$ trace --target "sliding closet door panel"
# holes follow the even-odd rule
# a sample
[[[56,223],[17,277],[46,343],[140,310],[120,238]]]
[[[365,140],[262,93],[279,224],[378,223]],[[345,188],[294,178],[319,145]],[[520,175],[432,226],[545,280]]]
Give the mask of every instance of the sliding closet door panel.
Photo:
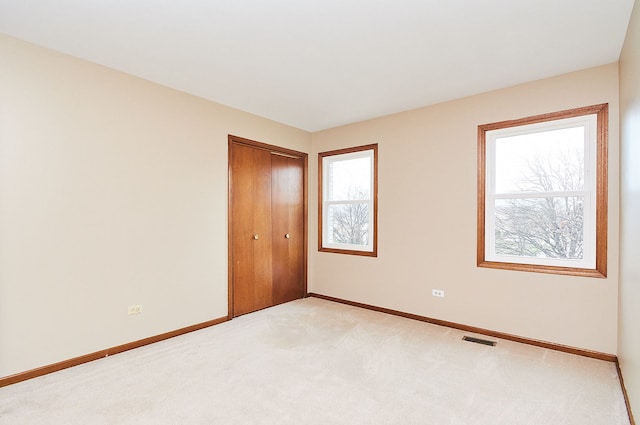
[[[300,158],[293,158],[272,153],[272,212],[273,234],[273,300],[274,304],[284,303],[304,296],[304,187],[304,160]]]
[[[231,157],[231,178],[232,184],[231,203],[232,225],[231,235],[232,239],[233,295],[233,311],[236,316],[264,308],[272,304],[272,293],[271,222],[271,156],[269,152],[233,143]]]

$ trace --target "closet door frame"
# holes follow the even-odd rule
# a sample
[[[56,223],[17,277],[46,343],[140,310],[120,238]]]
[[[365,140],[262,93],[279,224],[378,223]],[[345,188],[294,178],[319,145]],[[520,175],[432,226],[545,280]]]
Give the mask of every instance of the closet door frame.
[[[234,292],[233,257],[233,240],[232,233],[233,223],[232,208],[233,194],[232,163],[231,157],[233,145],[241,145],[264,150],[279,155],[303,159],[303,225],[304,229],[303,234],[303,293],[305,298],[308,294],[307,285],[308,242],[308,154],[306,153],[293,150],[248,139],[232,135],[228,135],[228,243],[228,319],[234,318],[234,301],[233,296]]]

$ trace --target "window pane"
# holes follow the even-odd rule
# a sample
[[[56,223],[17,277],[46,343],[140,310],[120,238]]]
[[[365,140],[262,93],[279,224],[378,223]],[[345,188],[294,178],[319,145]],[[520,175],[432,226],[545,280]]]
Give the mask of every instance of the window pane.
[[[328,206],[327,217],[327,237],[329,243],[334,244],[367,245],[369,241],[369,209],[367,203],[350,203],[348,204],[334,204]]]
[[[370,199],[371,189],[371,157],[364,157],[332,161],[329,164],[328,185],[326,195],[326,201],[345,200],[363,200]]]
[[[496,153],[495,168],[495,177],[496,193],[532,192],[584,190],[584,146],[585,128],[580,126],[507,137],[497,138],[495,144]]]
[[[540,258],[583,259],[583,253],[584,201],[583,197],[551,197],[547,198],[509,199],[495,200],[495,251],[497,255],[509,255]]]
[[[368,145],[318,153],[320,186],[318,193],[318,201],[321,208],[318,226],[318,251],[377,257],[377,144]]]
[[[608,104],[594,105],[482,125],[478,126],[478,209],[477,266],[482,267],[577,276],[604,278],[607,274],[607,138]]]

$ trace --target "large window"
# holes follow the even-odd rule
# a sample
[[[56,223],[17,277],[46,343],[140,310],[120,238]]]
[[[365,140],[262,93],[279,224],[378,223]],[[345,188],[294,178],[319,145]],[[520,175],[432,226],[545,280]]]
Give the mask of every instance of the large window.
[[[486,267],[598,277],[606,277],[607,201],[607,105],[603,104],[515,120],[478,126],[478,161],[478,266]]]
[[[319,250],[322,251],[371,256],[377,256],[377,144],[319,153]]]

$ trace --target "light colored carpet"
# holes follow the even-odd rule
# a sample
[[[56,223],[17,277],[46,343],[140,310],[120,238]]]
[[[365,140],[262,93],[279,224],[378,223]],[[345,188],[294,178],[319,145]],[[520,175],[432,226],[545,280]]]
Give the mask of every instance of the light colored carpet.
[[[213,327],[0,389],[0,425],[204,424],[324,424],[517,425],[524,424],[629,425],[615,364],[500,340],[495,348],[462,341],[464,332],[321,300],[308,298],[250,314]]]

